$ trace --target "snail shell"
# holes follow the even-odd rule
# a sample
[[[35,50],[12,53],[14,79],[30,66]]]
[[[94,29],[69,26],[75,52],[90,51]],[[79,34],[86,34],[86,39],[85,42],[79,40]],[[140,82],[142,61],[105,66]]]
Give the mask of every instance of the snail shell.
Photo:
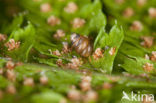
[[[84,57],[87,57],[91,55],[93,48],[92,43],[91,43],[89,38],[84,36],[82,36],[78,34],[75,33],[71,35],[72,48],[74,48],[77,53]]]

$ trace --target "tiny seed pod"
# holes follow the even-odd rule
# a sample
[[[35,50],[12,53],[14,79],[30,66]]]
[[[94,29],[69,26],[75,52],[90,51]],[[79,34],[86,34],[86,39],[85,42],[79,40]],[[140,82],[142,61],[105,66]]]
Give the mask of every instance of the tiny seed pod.
[[[91,55],[93,48],[92,43],[91,43],[89,38],[84,36],[82,36],[78,34],[75,33],[71,35],[72,48],[74,48],[77,53],[84,57],[87,57]]]

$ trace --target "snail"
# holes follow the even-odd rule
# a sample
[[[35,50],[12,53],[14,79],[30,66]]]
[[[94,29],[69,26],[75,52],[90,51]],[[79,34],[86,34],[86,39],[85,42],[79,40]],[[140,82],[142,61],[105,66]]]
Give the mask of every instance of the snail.
[[[93,50],[93,46],[92,43],[91,43],[89,38],[75,33],[74,32],[71,36],[72,48],[74,48],[77,53],[84,57],[86,57],[90,56]]]

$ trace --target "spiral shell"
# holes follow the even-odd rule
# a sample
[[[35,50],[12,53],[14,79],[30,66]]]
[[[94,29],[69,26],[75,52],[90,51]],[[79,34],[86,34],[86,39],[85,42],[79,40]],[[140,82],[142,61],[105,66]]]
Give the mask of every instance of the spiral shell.
[[[92,52],[93,48],[92,44],[89,39],[88,37],[82,36],[78,34],[75,33],[71,35],[72,48],[74,48],[76,52],[80,54],[81,56],[86,57],[90,56]]]

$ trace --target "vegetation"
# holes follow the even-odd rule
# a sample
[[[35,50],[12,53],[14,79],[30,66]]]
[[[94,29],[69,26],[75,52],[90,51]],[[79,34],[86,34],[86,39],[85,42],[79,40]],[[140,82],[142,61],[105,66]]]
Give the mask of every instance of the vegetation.
[[[138,92],[141,94],[156,94],[156,45],[155,41],[156,35],[156,0],[77,0],[5,0],[0,2],[0,51],[0,103],[10,103],[14,102],[21,103],[97,103],[143,103],[149,102],[145,100],[133,101],[122,99],[124,90],[130,96],[132,91],[137,94]],[[88,37],[93,46],[93,53],[88,57],[83,57],[72,48],[72,44],[70,38],[73,33]]]

